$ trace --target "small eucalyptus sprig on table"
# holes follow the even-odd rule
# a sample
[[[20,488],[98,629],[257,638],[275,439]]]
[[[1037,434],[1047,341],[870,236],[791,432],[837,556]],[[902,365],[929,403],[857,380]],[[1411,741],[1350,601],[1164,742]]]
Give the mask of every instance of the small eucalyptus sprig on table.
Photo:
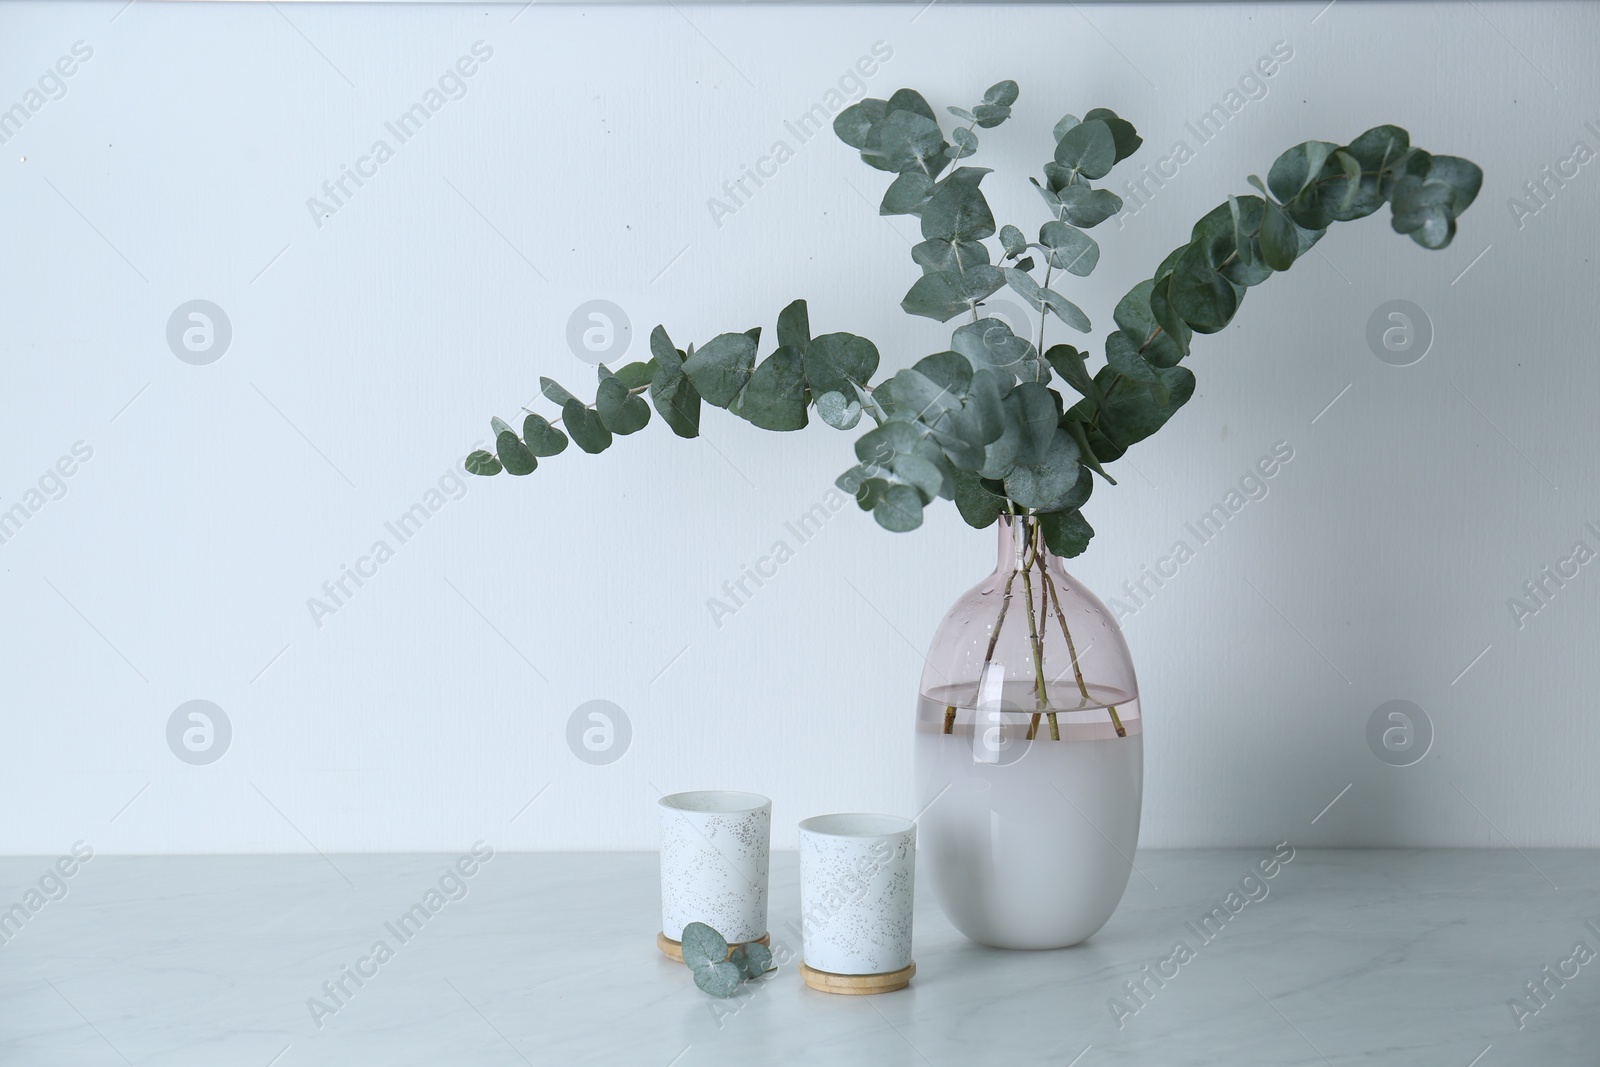
[[[767,946],[756,942],[740,945],[731,949],[723,936],[707,924],[694,921],[683,928],[681,942],[683,960],[693,973],[696,985],[705,992],[716,997],[731,997],[744,981],[759,978],[773,971],[772,955]]]

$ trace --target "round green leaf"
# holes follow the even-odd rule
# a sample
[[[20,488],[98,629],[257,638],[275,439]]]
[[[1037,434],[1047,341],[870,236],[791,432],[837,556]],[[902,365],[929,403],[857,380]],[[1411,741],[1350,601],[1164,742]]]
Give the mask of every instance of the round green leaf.
[[[1095,189],[1085,185],[1070,185],[1061,189],[1055,194],[1060,206],[1060,217],[1066,222],[1086,228],[1095,226],[1118,213],[1123,208],[1123,200],[1113,192],[1103,189]]]
[[[1047,513],[1040,517],[1046,544],[1051,552],[1063,558],[1072,558],[1085,551],[1094,534],[1093,529],[1079,511],[1075,508],[1070,510]]]
[[[724,998],[733,995],[745,977],[738,965],[729,960],[724,960],[719,962],[696,967],[694,971],[694,979],[697,986],[705,992],[715,997]]]
[[[559,454],[566,449],[568,442],[567,436],[541,416],[530,413],[525,419],[523,429],[523,438],[530,451],[537,457],[543,458]]]
[[[1059,221],[1052,221],[1044,224],[1040,232],[1040,244],[1046,251],[1046,259],[1055,270],[1064,270],[1077,276],[1087,276],[1093,271],[1100,257],[1100,248],[1093,238],[1082,231]]]
[[[1005,121],[1011,114],[1011,108],[1005,105],[981,104],[973,108],[978,127],[986,129],[996,127]]]
[[[852,383],[867,384],[878,368],[879,353],[870,340],[852,334],[840,332],[823,335],[812,340],[805,352],[803,362],[805,376],[813,395],[819,395],[829,392],[840,392],[847,396],[854,395]]]
[[[874,126],[887,118],[886,101],[880,99],[868,98],[843,110],[834,120],[833,129],[842,142],[859,150],[865,147],[867,138]]]
[[[1056,163],[1088,178],[1097,179],[1107,174],[1116,161],[1115,139],[1109,126],[1101,120],[1087,120],[1069,128],[1058,142],[1054,158]]]
[[[946,155],[953,160],[958,160],[974,154],[977,150],[979,142],[977,136],[968,129],[964,128],[957,128],[952,132],[951,139],[954,143],[950,148],[946,149]]]
[[[719,335],[690,355],[681,367],[705,401],[725,409],[739,394],[749,380],[756,356],[756,341],[746,334],[729,332]]]
[[[740,969],[746,979],[758,978],[767,973],[772,967],[772,953],[768,947],[758,942],[752,942],[735,948],[730,958]]]
[[[650,416],[649,404],[641,397],[631,394],[618,376],[603,380],[598,388],[595,405],[597,413],[606,428],[615,434],[624,435],[636,432],[648,424]]]
[[[922,210],[921,219],[921,231],[924,238],[951,241],[978,241],[993,235],[996,231],[994,218],[986,199],[976,183],[957,183],[945,182],[938,187]]]
[[[501,472],[503,465],[495,456],[487,451],[479,449],[470,453],[465,460],[465,469],[471,474],[485,476],[492,476]]]
[[[1063,501],[1068,500],[1076,488],[1081,469],[1077,445],[1065,430],[1057,429],[1046,454],[1034,462],[1020,463],[1003,479],[1007,495],[1018,504],[1031,509],[1047,511],[1060,507]]]
[[[828,425],[841,430],[851,429],[859,423],[862,413],[862,408],[860,402],[836,391],[821,394],[816,400],[817,413]]]
[[[923,115],[907,110],[891,110],[887,117],[866,134],[861,154],[866,162],[878,169],[899,173],[916,170],[935,178],[945,165],[944,151],[947,146],[936,121],[929,115]]]
[[[694,970],[710,964],[723,962],[729,958],[729,946],[725,938],[713,928],[703,922],[691,922],[684,927],[680,938],[682,955],[685,964]]]
[[[587,407],[580,401],[572,399],[563,406],[563,419],[567,432],[580,449],[592,455],[602,452],[612,444],[612,435],[595,411]]]
[[[1130,156],[1142,145],[1143,140],[1130,122],[1117,116],[1115,112],[1105,108],[1095,108],[1086,113],[1084,117],[1085,121],[1094,120],[1104,121],[1112,133],[1116,149],[1115,161],[1119,162]]]
[[[758,366],[733,409],[735,413],[761,428],[776,431],[797,430],[807,425],[808,393],[801,349],[793,346],[782,346]]]
[[[923,518],[923,501],[917,489],[907,485],[896,484],[889,487],[872,509],[875,520],[883,527],[893,532],[906,532],[921,526]]]
[[[500,462],[508,473],[517,476],[524,476],[531,473],[537,466],[537,460],[519,438],[509,430],[503,430],[496,437],[496,449]]]

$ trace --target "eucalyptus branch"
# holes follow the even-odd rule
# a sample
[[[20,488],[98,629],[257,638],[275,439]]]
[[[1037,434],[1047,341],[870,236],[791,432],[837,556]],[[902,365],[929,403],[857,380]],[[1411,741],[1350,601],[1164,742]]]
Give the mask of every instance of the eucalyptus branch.
[[[1011,225],[998,228],[981,185],[989,171],[961,163],[978,148],[978,133],[1007,121],[1020,94],[1015,81],[993,84],[974,107],[948,109],[962,121],[947,141],[933,108],[913,89],[859,101],[837,115],[834,132],[876,170],[894,173],[879,213],[916,216],[924,239],[911,254],[922,272],[900,301],[906,313],[942,321],[971,314],[943,348],[873,385],[880,354],[870,340],[844,331],[812,336],[806,302],[797,300],[778,312],[776,349],[757,360],[761,329],[719,334],[701,346],[678,349],[660,326],[650,334],[650,358],[601,374],[593,402],[545,378],[542,390],[561,410],[552,420],[529,411],[520,432],[494,419],[495,449],[473,451],[466,463],[471,473],[525,475],[572,443],[593,454],[648,424],[653,408],[679,437],[697,437],[703,402],[770,431],[801,430],[813,411],[834,429],[853,430],[866,414],[874,424],[854,442],[858,464],[837,479],[881,525],[895,532],[915,529],[936,497],[953,498],[965,522],[982,529],[1004,514],[1025,514],[1055,555],[1071,558],[1085,550],[1094,532],[1081,510],[1097,473],[1112,481],[1104,468],[1167,423],[1195,392],[1195,376],[1183,365],[1195,334],[1217,333],[1231,322],[1248,290],[1303,258],[1334,222],[1362,218],[1389,204],[1393,228],[1427,249],[1446,248],[1482,184],[1482,171],[1469,160],[1422,151],[1397,126],[1376,126],[1345,145],[1309,140],[1279,155],[1254,194],[1231,197],[1200,219],[1189,238],[1116,304],[1101,366],[1091,372],[1084,353],[1063,343],[1044,351],[1048,316],[1089,334],[1090,318],[1057,289],[1057,271],[1088,277],[1099,261],[1100,247],[1087,231],[1123,210],[1121,197],[1095,185],[1143,144],[1133,125],[1107,108],[1062,117],[1053,128],[1054,151],[1032,183],[1050,211],[1034,242]],[[1008,286],[1041,315],[1036,340],[978,312],[984,301]],[[1029,250],[1038,250],[1046,269],[1040,286]],[[997,266],[985,241],[997,236],[1004,252]]]

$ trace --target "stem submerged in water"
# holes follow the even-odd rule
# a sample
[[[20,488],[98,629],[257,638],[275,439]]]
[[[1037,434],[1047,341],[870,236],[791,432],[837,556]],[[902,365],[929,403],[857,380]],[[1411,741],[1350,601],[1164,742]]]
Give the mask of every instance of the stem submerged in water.
[[[1069,650],[1074,675],[1082,697],[1086,704],[1092,700],[1082,673],[1073,639],[1067,626],[1058,591],[1047,572],[1044,576],[1045,590],[1047,601],[1053,601],[1056,616]],[[1127,737],[1126,730],[1114,706],[1106,705],[1118,736]]]

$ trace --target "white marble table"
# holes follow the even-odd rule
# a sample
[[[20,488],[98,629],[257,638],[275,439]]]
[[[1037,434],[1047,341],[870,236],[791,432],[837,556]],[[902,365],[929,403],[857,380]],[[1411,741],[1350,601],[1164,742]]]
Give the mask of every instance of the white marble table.
[[[1024,1065],[1387,1064],[1494,1067],[1600,1064],[1600,957],[1560,984],[1552,977],[1581,941],[1600,952],[1600,853],[1568,851],[1301,851],[1206,944],[1191,930],[1270,849],[1216,852],[1142,852],[1124,904],[1101,934],[1074,950],[1022,954],[978,948],[954,932],[925,893],[917,904],[917,979],[907,991],[870,998],[829,996],[804,988],[790,963],[741,1001],[711,1001],[658,952],[654,854],[496,854],[402,942],[387,925],[427,896],[454,855],[93,859],[64,881],[68,894],[4,928],[0,956],[0,1065],[64,1065],[433,1065],[603,1064],[684,1067],[718,1064]],[[794,948],[798,895],[795,855],[774,855],[771,914],[775,948]],[[0,908],[24,899],[50,860],[0,859]],[[322,990],[382,940],[394,950],[336,1005]],[[1540,1011],[1517,1021],[1506,1002],[1542,978],[1548,991]],[[1180,939],[1194,951],[1160,987],[1140,973],[1169,956]],[[333,1010],[315,1022],[307,1000],[315,995]],[[1150,991],[1141,1005],[1122,988],[1131,979]],[[1112,997],[1135,1011],[1113,1021]]]

